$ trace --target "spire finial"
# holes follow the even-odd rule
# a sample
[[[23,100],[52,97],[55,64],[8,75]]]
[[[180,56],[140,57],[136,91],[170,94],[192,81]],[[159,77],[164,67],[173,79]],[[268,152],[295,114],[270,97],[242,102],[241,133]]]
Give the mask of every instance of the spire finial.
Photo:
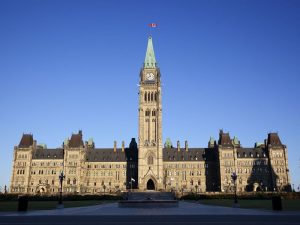
[[[153,46],[152,37],[153,36],[149,35],[148,40],[147,48],[146,53],[144,64],[144,68],[156,68],[156,62],[154,50]]]

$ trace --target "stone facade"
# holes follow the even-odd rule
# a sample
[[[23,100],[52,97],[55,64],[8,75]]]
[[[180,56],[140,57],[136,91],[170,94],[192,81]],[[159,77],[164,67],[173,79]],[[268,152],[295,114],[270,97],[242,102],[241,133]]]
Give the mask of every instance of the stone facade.
[[[169,139],[163,146],[162,137],[162,93],[159,67],[157,65],[153,48],[152,37],[149,37],[144,65],[140,73],[139,91],[138,142],[133,138],[127,148],[123,140],[120,149],[115,141],[113,148],[96,148],[92,138],[84,142],[81,130],[64,141],[63,145],[59,148],[49,149],[44,145],[38,145],[32,134],[23,134],[19,145],[14,148],[13,167],[10,188],[10,193],[22,193],[35,194],[39,193],[54,194],[60,191],[59,175],[63,170],[65,177],[62,190],[66,193],[93,194],[102,193],[112,193],[134,189],[142,191],[151,189],[168,191],[205,193],[206,192],[234,192],[234,183],[231,177],[233,173],[237,174],[236,188],[238,192],[253,191],[290,191],[290,183],[286,145],[282,144],[277,133],[269,133],[264,143],[257,144],[252,148],[243,148],[235,136],[232,140],[229,133],[224,133],[222,129],[216,142],[212,137],[209,141],[207,148],[189,148],[187,140],[182,149],[178,140],[177,146],[173,147]]]

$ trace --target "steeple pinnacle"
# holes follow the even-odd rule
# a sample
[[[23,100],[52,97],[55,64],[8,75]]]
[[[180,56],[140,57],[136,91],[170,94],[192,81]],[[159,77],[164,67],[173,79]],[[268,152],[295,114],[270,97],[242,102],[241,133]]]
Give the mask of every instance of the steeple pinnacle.
[[[153,47],[152,38],[153,37],[149,36],[148,41],[146,54],[144,64],[144,68],[157,68],[155,56]]]

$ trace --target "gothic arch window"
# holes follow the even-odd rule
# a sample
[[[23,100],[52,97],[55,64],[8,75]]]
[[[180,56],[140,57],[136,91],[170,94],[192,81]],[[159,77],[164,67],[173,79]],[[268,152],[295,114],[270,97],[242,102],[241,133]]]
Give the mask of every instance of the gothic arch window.
[[[153,156],[148,156],[148,165],[153,165]]]
[[[68,179],[67,182],[67,184],[70,184],[70,179]]]
[[[153,101],[153,92],[151,92],[151,101]]]
[[[73,182],[74,186],[76,183],[76,179],[74,177]]]
[[[148,92],[148,101],[150,101],[150,92]]]
[[[144,97],[144,101],[147,101],[147,92],[145,92]]]

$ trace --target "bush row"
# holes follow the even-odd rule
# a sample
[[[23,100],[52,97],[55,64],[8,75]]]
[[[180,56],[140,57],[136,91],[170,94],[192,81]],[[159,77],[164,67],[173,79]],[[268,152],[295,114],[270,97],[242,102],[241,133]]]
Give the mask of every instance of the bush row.
[[[239,194],[238,192],[238,199],[242,199],[255,200],[271,199],[273,196],[277,196],[279,195],[284,199],[300,199],[300,194],[299,192],[279,193],[266,193],[258,192],[260,193],[243,194]],[[186,195],[184,195],[179,199],[184,200],[192,200],[211,199],[232,199],[234,198],[234,194],[232,193],[228,193],[204,194],[200,194],[190,193]]]
[[[63,200],[66,201],[73,201],[92,200],[119,200],[123,199],[123,196],[121,195],[63,195]],[[29,201],[57,201],[59,200],[59,196],[57,195],[47,196],[33,195],[29,195],[27,196]],[[0,197],[0,201],[17,201],[20,195],[14,194],[1,194]]]

